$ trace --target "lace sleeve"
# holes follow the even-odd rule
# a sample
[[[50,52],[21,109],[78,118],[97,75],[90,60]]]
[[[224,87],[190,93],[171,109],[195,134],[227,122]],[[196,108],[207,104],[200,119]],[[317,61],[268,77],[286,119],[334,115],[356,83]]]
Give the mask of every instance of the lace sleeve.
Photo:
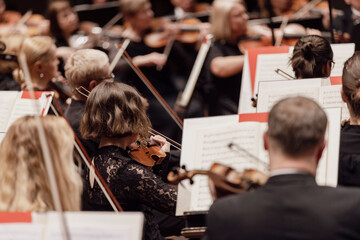
[[[127,196],[129,200],[133,200],[144,204],[157,210],[170,215],[174,215],[175,211],[176,202],[177,194],[176,190],[165,183],[157,176],[153,173],[145,168],[136,164],[129,164],[121,175],[118,180],[119,184],[120,185],[116,186],[122,188],[122,191],[127,192]]]

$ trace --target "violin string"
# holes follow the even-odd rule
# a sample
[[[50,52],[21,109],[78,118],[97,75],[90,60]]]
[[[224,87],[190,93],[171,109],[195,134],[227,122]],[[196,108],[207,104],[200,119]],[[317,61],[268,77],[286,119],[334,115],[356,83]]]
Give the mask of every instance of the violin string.
[[[67,225],[62,207],[57,181],[55,176],[53,163],[52,161],[48,143],[45,135],[45,131],[39,115],[36,114],[35,116],[40,143],[41,149],[49,179],[49,181],[51,188],[51,193],[54,204],[55,211],[60,214],[58,215],[60,224],[62,238],[66,240],[70,240],[69,230]],[[26,60],[26,56],[23,52],[20,56],[20,64],[24,73],[25,77],[25,81],[29,90],[30,95],[31,99],[35,99],[34,89],[32,84],[29,69]],[[35,109],[41,109],[37,101],[33,101],[33,105]]]

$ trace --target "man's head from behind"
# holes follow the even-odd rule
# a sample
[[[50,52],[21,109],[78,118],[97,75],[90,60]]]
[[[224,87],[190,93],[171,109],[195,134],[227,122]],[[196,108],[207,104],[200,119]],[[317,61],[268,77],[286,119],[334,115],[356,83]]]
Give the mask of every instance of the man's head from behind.
[[[269,113],[268,126],[268,130],[265,136],[265,146],[269,151],[271,159],[272,152],[276,152],[290,159],[296,159],[312,157],[316,157],[316,161],[320,159],[325,142],[324,137],[327,124],[327,118],[325,113],[317,103],[307,98],[301,97],[293,97],[284,99],[275,104]]]

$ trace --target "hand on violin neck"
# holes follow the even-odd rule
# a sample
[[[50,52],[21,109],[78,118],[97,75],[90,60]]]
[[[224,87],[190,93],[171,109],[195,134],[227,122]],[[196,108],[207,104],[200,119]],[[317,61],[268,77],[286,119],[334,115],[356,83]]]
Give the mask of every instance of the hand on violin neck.
[[[156,143],[161,146],[162,150],[165,152],[170,152],[170,145],[168,141],[167,143],[167,140],[159,135],[155,135],[150,137],[150,141],[154,141]]]
[[[157,52],[153,52],[151,53],[146,55],[138,56],[134,57],[133,60],[134,64],[139,67],[144,66],[159,66],[157,65],[163,66],[165,65],[167,58],[165,55]]]

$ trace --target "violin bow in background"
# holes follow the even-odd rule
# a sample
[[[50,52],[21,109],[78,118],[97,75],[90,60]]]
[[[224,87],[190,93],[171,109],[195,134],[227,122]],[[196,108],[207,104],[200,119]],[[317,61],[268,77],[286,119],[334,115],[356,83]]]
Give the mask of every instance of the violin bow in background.
[[[66,240],[70,240],[70,237],[67,224],[64,215],[62,207],[57,183],[54,172],[54,169],[49,149],[48,143],[46,139],[45,132],[40,118],[37,114],[35,116],[42,153],[45,163],[46,168],[48,175],[51,188],[51,192],[54,203],[55,210],[59,213],[61,233],[62,233],[62,238]],[[28,66],[26,61],[26,57],[23,52],[20,56],[20,64],[24,73],[25,77],[25,81],[29,89],[29,94],[30,92],[31,99],[35,100],[34,89],[32,84]],[[40,109],[40,107],[37,102],[38,101],[33,101],[35,109]]]
[[[171,108],[168,104],[162,97],[159,93],[151,83],[137,66],[133,63],[132,59],[126,51],[124,51],[125,60],[133,70],[146,86],[158,101],[171,117],[179,127],[182,131],[183,127],[183,123],[181,119],[179,117]],[[118,45],[121,47],[121,44]]]

